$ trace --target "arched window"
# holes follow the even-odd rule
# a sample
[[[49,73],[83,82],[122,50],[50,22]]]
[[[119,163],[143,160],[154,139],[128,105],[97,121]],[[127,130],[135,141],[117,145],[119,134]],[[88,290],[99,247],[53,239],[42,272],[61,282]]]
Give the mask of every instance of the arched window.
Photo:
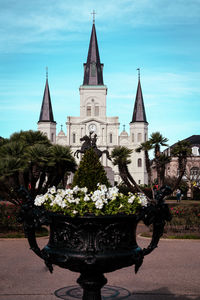
[[[138,160],[138,167],[142,167],[142,159],[140,157]]]
[[[134,142],[134,133],[132,133],[132,142]]]
[[[198,167],[192,167],[190,170],[190,175],[193,176],[199,175],[200,172],[198,171],[200,171]]]
[[[110,133],[109,138],[110,143],[112,143],[113,139],[112,133]]]
[[[76,143],[76,134],[74,132],[72,138],[73,143]]]
[[[96,106],[95,104],[95,116],[99,116],[99,106]]]
[[[86,112],[87,116],[91,116],[91,106],[87,106],[87,111]]]
[[[140,142],[142,141],[142,134],[140,133],[138,133],[138,140],[137,138],[138,142]]]
[[[51,133],[51,142],[54,142],[54,133]]]

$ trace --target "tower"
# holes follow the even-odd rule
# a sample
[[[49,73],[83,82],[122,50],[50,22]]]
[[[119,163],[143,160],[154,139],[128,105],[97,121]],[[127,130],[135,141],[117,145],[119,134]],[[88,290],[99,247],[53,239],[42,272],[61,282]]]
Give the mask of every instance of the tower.
[[[133,113],[132,120],[130,123],[130,148],[135,149],[142,143],[147,141],[148,137],[148,123],[146,117],[145,108],[143,98],[141,85],[140,78],[140,69],[136,69],[138,70],[138,83],[135,101]],[[134,175],[134,178],[138,184],[147,184],[148,182],[148,178],[145,165],[145,158],[143,150],[139,153],[135,152],[132,154],[132,158],[131,171]]]
[[[106,118],[106,102],[107,88],[103,82],[103,63],[101,65],[96,33],[95,23],[93,23],[88,52],[87,61],[84,65],[84,72],[83,85],[81,85],[79,89],[80,95],[80,117],[86,118],[89,117],[92,119],[95,117]],[[92,127],[95,129],[95,126]]]
[[[45,87],[42,104],[41,108],[40,115],[38,123],[38,131],[40,131],[45,134],[52,143],[56,143],[56,123],[54,120],[52,107],[50,95],[48,80],[48,71],[46,71],[46,82]]]
[[[118,117],[107,117],[106,111],[107,91],[107,87],[104,83],[103,78],[103,64],[101,63],[97,38],[94,19],[92,28],[87,56],[87,60],[84,64],[83,84],[79,87],[80,97],[80,117],[73,117],[69,116],[67,119],[67,143],[71,148],[73,152],[74,152],[81,147],[80,138],[92,132],[97,135],[97,145],[99,149],[103,150],[107,149],[111,154],[112,148],[118,144],[118,130],[119,124]],[[111,167],[111,163],[107,160],[106,155],[103,155],[101,159],[102,164],[106,167]]]

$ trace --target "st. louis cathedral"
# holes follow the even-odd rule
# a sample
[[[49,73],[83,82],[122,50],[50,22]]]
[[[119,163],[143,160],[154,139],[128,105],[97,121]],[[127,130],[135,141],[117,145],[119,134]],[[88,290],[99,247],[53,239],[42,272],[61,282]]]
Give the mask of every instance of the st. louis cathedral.
[[[38,125],[38,130],[46,134],[51,142],[63,145],[69,146],[74,154],[76,150],[81,148],[80,138],[92,132],[97,135],[97,147],[101,150],[108,150],[110,154],[115,146],[124,146],[134,150],[131,158],[132,162],[129,166],[129,171],[138,184],[147,184],[148,179],[145,167],[145,161],[144,152],[138,153],[134,151],[140,144],[148,139],[148,123],[146,117],[140,80],[139,76],[136,96],[132,115],[127,111],[127,118],[130,118],[130,122],[129,135],[124,129],[119,136],[119,118],[115,116],[107,116],[106,108],[107,98],[107,93],[108,89],[103,80],[103,65],[100,60],[96,31],[94,21],[90,39],[87,61],[84,65],[84,69],[83,84],[79,87],[80,97],[80,116],[68,116],[66,123],[66,135],[62,129],[56,136],[56,121],[54,120],[49,88],[47,77]],[[117,167],[113,166],[111,161],[107,159],[106,155],[102,155],[101,161],[112,183],[121,181]]]

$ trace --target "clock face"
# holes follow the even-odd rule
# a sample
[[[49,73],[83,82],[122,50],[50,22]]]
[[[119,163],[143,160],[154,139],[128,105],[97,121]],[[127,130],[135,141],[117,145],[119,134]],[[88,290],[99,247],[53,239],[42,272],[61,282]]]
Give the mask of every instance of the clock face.
[[[89,127],[89,131],[92,132],[96,132],[96,125],[94,124],[90,124]]]

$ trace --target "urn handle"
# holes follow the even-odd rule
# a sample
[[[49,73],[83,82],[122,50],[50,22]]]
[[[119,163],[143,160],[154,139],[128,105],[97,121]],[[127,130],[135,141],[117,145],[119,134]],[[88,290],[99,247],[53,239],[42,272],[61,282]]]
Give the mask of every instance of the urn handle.
[[[142,218],[141,218],[146,226],[148,226],[152,225],[153,227],[152,239],[148,247],[143,249],[143,255],[147,255],[153,251],[158,245],[159,241],[163,234],[166,221],[170,221],[172,218],[168,205],[164,202],[164,197],[171,194],[172,192],[171,188],[169,186],[165,186],[155,193],[155,203],[152,203],[145,207],[143,213]]]
[[[24,193],[23,194],[25,200],[26,199],[22,205],[18,217],[18,222],[23,223],[25,236],[28,240],[30,247],[31,250],[37,255],[44,260],[46,265],[50,271],[50,272],[54,271],[50,260],[46,253],[44,253],[44,251],[40,249],[37,243],[36,236],[36,230],[37,228],[41,228],[42,225],[48,225],[51,223],[51,219],[47,211],[41,208],[34,205],[34,202],[28,193],[24,188],[23,190],[18,192]]]

